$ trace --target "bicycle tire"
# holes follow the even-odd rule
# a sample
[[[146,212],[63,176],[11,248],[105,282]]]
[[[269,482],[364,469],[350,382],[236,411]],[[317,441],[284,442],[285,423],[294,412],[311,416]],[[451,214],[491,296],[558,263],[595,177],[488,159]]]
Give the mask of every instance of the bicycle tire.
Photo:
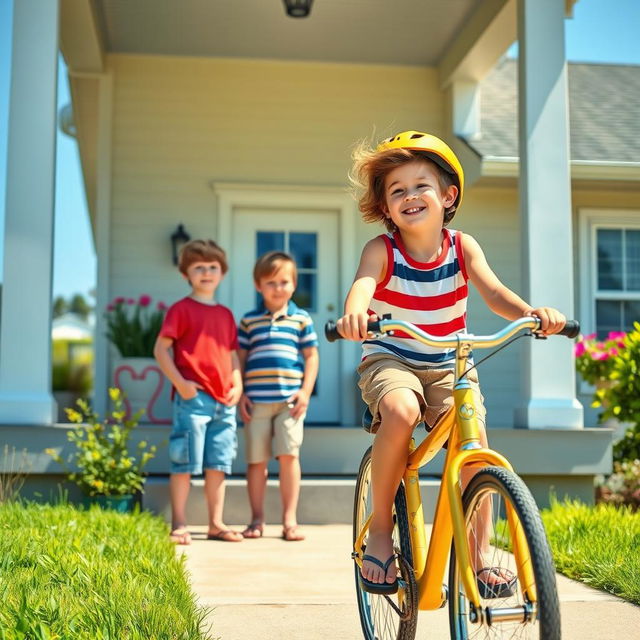
[[[483,562],[481,566],[508,569],[517,575],[514,557],[504,546],[496,543],[498,539],[506,540],[507,523],[503,516],[500,501],[510,502],[523,530],[530,556],[537,595],[537,609],[534,621],[525,622],[517,621],[476,624],[469,620],[470,603],[465,596],[457,564],[454,544],[451,552],[449,576],[449,614],[451,638],[458,640],[471,640],[475,638],[525,638],[545,640],[559,640],[561,636],[560,612],[553,560],[537,506],[529,490],[521,479],[514,472],[498,467],[487,467],[473,477],[463,495],[463,507],[472,556],[475,550],[485,559],[489,557],[488,547],[493,546],[491,563]],[[490,512],[493,525],[491,545],[471,542],[475,537],[474,531],[486,536],[488,530],[484,527],[475,528],[474,517],[482,498],[493,495]],[[481,598],[481,607],[522,607],[526,600],[519,577],[513,592],[502,597]],[[484,546],[488,551],[479,551]]]
[[[409,525],[404,484],[401,482],[394,500],[394,518],[395,522],[393,534],[394,551],[400,555],[399,563],[400,579],[407,585],[403,590],[402,616],[391,606],[393,601],[397,608],[400,604],[397,593],[391,596],[374,595],[362,590],[359,578],[360,567],[354,562],[356,594],[360,619],[363,635],[366,640],[411,640],[415,638],[417,623],[417,588],[413,572]],[[353,531],[354,544],[363,525],[371,512],[371,446],[364,454],[359,469],[354,498]]]

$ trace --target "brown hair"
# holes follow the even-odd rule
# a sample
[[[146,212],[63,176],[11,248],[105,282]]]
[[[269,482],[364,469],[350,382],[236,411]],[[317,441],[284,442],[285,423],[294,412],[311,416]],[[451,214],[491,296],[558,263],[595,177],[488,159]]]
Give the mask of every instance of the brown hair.
[[[278,272],[285,263],[291,264],[294,283],[297,283],[297,269],[295,261],[289,254],[279,251],[272,251],[266,253],[259,257],[255,264],[253,272],[254,282],[259,285],[261,279],[267,277],[271,276]]]
[[[197,262],[218,262],[221,267],[223,275],[228,271],[228,266],[225,251],[216,243],[212,240],[193,240],[184,245],[180,253],[179,262],[179,270],[186,275],[188,267]]]
[[[388,231],[392,232],[396,230],[396,226],[385,214],[386,201],[384,188],[386,176],[393,170],[406,164],[416,161],[426,162],[436,171],[440,188],[444,193],[449,186],[454,185],[459,188],[455,176],[448,173],[437,164],[431,160],[427,154],[418,150],[410,150],[401,148],[387,150],[379,152],[371,148],[367,142],[361,142],[355,149],[353,153],[354,164],[349,177],[364,221],[369,223],[379,221],[383,222]],[[455,215],[455,206],[445,208],[444,225],[448,224]]]

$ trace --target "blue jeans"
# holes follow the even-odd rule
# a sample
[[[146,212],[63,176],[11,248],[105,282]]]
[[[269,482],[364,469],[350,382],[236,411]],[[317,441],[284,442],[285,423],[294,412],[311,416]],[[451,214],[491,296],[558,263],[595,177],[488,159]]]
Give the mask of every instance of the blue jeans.
[[[229,475],[237,450],[236,419],[236,408],[224,405],[200,389],[196,397],[184,401],[178,393],[174,398],[173,413],[173,425],[169,445],[170,473],[180,473],[201,474],[204,469],[220,470]]]

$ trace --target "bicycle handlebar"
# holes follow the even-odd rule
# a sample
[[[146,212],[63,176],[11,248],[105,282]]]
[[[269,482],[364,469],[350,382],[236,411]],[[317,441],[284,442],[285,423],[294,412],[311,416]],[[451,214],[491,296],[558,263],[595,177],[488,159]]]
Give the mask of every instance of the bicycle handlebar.
[[[522,330],[529,329],[535,332],[540,330],[540,320],[532,316],[517,319],[498,332],[485,336],[476,336],[472,334],[458,334],[454,337],[441,337],[433,336],[421,330],[409,322],[386,318],[368,322],[368,332],[375,334],[389,333],[395,330],[400,330],[429,346],[437,347],[454,348],[461,342],[470,342],[474,347],[485,348],[490,348],[503,343],[516,333]],[[564,328],[557,334],[573,339],[579,335],[580,329],[579,321],[573,320],[567,320]],[[344,338],[337,331],[336,322],[328,321],[325,326],[325,337],[330,342]]]

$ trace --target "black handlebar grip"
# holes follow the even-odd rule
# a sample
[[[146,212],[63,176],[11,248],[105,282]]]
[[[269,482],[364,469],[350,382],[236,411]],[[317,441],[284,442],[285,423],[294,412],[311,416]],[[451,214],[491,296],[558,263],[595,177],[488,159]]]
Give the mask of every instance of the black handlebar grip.
[[[576,320],[567,320],[564,328],[560,331],[558,335],[562,335],[572,339],[577,337],[580,332],[580,323]]]
[[[333,321],[327,321],[324,330],[326,339],[330,342],[333,342],[337,340],[343,339],[343,336],[338,332],[336,323]],[[380,333],[380,321],[378,320],[376,321],[369,321],[367,325],[368,331],[372,333]]]
[[[337,327],[335,321],[326,322],[324,330],[326,339],[330,342],[333,342],[340,339],[343,339],[342,335],[337,331]]]

